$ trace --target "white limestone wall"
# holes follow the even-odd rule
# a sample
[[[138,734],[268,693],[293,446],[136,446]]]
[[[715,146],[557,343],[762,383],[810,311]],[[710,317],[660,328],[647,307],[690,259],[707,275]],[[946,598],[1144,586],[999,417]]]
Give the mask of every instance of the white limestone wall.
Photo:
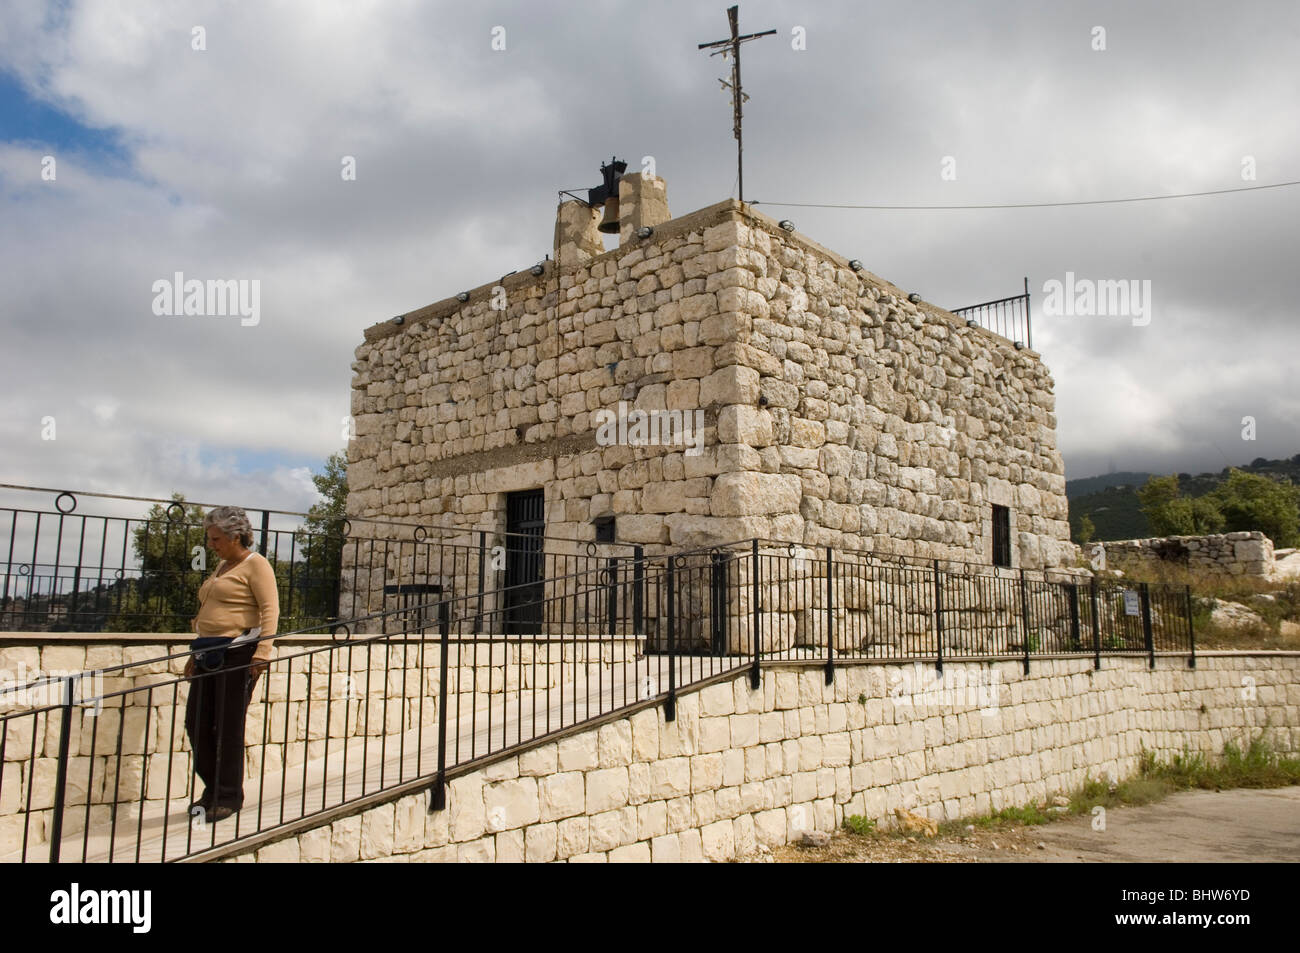
[[[428,814],[426,794],[409,795],[228,859],[241,862],[294,861],[723,861],[789,842],[808,829],[831,831],[852,813],[891,823],[894,808],[904,807],[939,820],[979,814],[1065,792],[1104,772],[1114,780],[1135,772],[1143,748],[1168,756],[1188,748],[1218,755],[1224,745],[1268,726],[1275,745],[1300,751],[1300,653],[1259,652],[1203,654],[1192,671],[1183,657],[1159,657],[1153,672],[1144,657],[1108,657],[1096,673],[1089,658],[1036,659],[1028,677],[1012,662],[948,664],[944,682],[933,683],[929,666],[891,664],[841,666],[827,687],[819,665],[764,669],[761,689],[750,690],[748,672],[679,698],[677,720],[665,723],[662,707],[650,708],[514,756],[450,781],[447,810]]]

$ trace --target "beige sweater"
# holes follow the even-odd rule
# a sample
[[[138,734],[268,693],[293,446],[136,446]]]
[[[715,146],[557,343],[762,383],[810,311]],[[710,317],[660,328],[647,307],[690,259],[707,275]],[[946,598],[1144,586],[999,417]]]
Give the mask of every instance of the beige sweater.
[[[274,571],[267,560],[257,552],[252,552],[222,576],[217,574],[227,565],[223,559],[211,575],[201,586],[198,593],[200,608],[191,628],[200,636],[239,636],[244,629],[260,626],[261,631],[254,655],[254,659],[271,659],[273,639],[267,637],[276,634],[279,614],[278,593]]]

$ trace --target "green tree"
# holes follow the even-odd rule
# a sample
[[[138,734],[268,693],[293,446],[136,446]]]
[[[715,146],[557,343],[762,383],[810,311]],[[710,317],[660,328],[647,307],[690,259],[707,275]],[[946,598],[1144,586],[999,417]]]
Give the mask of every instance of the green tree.
[[[1142,510],[1154,536],[1189,535],[1202,535],[1222,531],[1225,521],[1215,499],[1208,496],[1193,498],[1182,496],[1179,487],[1179,478],[1175,475],[1150,477],[1145,485],[1137,491]]]
[[[300,594],[298,604],[304,617],[319,620],[334,618],[336,614],[348,492],[346,451],[336,451],[326,461],[323,472],[312,475],[312,480],[322,499],[310,508],[298,537],[302,554]]]
[[[1083,544],[1089,543],[1093,538],[1096,531],[1094,523],[1088,515],[1084,514],[1079,520],[1078,529],[1076,533],[1076,542]]]
[[[1228,531],[1245,531],[1256,530],[1264,533],[1280,548],[1295,546],[1300,540],[1300,489],[1289,483],[1283,483],[1265,476],[1232,469],[1224,482],[1209,495],[1222,513]]]
[[[1136,491],[1143,513],[1147,520],[1153,535],[1161,536],[1181,534],[1183,527],[1172,510],[1179,497],[1178,477],[1174,475],[1150,477],[1144,486]]]
[[[173,505],[153,504],[145,518],[131,528],[133,550],[139,563],[139,575],[125,580],[118,586],[113,609],[105,625],[106,631],[185,632],[197,611],[197,591],[210,568],[216,565],[217,557],[206,547],[202,506],[185,504],[183,494],[173,492]]]

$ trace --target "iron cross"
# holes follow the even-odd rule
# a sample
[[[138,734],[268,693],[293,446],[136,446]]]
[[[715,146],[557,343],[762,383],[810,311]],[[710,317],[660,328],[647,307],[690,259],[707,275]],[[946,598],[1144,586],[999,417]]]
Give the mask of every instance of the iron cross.
[[[740,201],[743,202],[743,153],[742,130],[742,103],[749,98],[743,92],[741,85],[740,62],[740,45],[745,41],[777,33],[775,29],[753,34],[738,35],[738,6],[731,6],[727,11],[731,34],[729,39],[699,44],[697,49],[715,49],[714,55],[721,55],[725,58],[729,52],[732,57],[732,80],[729,84],[724,80],[720,80],[723,88],[731,89],[732,94],[734,118],[733,134],[737,142],[738,187]]]

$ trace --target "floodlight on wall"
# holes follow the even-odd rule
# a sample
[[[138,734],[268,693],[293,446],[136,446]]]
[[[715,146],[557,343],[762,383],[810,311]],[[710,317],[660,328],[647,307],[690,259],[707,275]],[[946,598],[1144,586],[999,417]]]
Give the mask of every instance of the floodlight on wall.
[[[974,319],[967,319],[966,324],[967,328],[974,328],[979,326],[977,321]]]
[[[1020,350],[1024,348],[1024,342],[1018,341],[1013,342],[1015,349]]]
[[[778,222],[779,227],[788,232],[793,232],[795,229],[795,225],[791,220],[783,219]]]
[[[862,261],[855,259],[848,261],[848,267],[855,272],[860,272],[863,268]]]
[[[545,270],[544,263],[539,262],[530,269],[531,273],[535,276],[541,276]]]
[[[643,226],[636,231],[637,237],[644,240],[650,238],[654,233],[654,228],[650,226]]]
[[[912,303],[918,303],[922,300],[920,295],[914,292],[907,295],[907,300]]]
[[[391,323],[398,325],[403,324],[405,319],[403,315],[399,315],[391,318]]]
[[[464,291],[457,294],[455,298],[462,303],[467,302],[470,296],[469,293]]]

